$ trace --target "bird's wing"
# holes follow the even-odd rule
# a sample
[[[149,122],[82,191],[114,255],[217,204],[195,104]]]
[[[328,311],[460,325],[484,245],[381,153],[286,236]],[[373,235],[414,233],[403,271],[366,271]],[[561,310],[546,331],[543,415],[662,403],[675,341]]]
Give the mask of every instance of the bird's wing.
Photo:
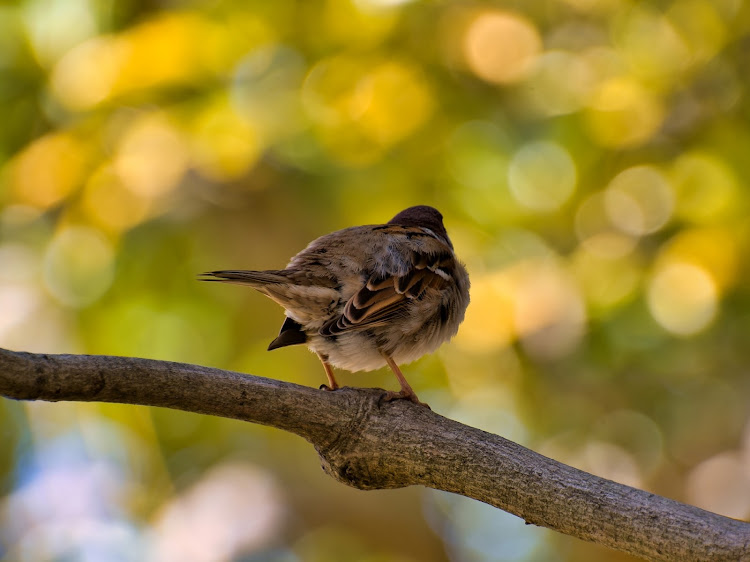
[[[341,313],[328,320],[320,330],[321,335],[337,335],[345,332],[365,329],[386,324],[393,318],[406,314],[411,301],[421,299],[429,289],[441,290],[453,281],[456,264],[453,252],[446,244],[421,228],[391,225],[383,229],[393,242],[382,246],[382,252],[388,252],[388,256],[374,256],[370,271],[363,286],[347,300]]]

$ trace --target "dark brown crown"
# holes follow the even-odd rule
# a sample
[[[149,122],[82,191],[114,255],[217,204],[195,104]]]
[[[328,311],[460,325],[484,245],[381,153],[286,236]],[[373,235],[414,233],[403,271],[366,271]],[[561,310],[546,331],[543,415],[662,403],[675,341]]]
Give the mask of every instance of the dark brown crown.
[[[435,208],[425,205],[419,205],[405,209],[392,218],[388,223],[403,226],[413,226],[427,228],[437,235],[441,237],[452,247],[452,245],[442,221],[443,217],[441,213]]]

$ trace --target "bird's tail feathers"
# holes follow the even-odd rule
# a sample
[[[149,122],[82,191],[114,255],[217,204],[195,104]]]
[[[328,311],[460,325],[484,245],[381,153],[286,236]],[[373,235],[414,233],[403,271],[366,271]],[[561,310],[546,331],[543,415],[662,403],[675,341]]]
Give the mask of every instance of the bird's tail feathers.
[[[225,270],[221,271],[206,272],[199,277],[199,280],[247,285],[258,287],[271,284],[288,283],[289,279],[282,271],[274,270],[263,271],[241,270]]]

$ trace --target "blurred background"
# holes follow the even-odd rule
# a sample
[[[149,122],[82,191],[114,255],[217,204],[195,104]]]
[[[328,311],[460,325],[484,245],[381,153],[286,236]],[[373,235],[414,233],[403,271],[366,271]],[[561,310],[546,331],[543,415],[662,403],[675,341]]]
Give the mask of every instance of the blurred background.
[[[196,274],[213,269],[278,268],[318,235],[347,226],[384,222],[409,204],[429,204],[441,209],[458,254],[471,272],[473,298],[458,337],[440,351],[404,368],[418,395],[441,414],[509,438],[551,457],[605,477],[740,519],[750,516],[750,291],[748,285],[750,138],[750,5],[739,0],[679,0],[652,3],[621,0],[555,0],[494,2],[366,0],[290,1],[28,0],[2,3],[0,17],[0,347],[34,352],[111,354],[196,363],[316,386],[326,381],[318,359],[301,346],[266,352],[283,319],[281,308],[248,288],[197,283]],[[11,561],[626,561],[634,559],[551,532],[474,501],[421,488],[373,492],[351,490],[323,475],[313,448],[299,438],[261,426],[168,410],[105,404],[0,402],[0,559]],[[393,375],[383,372],[336,375],[344,385],[397,388]]]

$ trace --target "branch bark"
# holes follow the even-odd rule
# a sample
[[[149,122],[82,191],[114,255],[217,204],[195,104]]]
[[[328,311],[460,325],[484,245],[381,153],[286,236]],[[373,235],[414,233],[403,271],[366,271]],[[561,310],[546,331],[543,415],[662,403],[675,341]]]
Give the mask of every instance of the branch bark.
[[[295,433],[312,443],[322,460],[323,469],[336,480],[360,489],[379,489],[421,485],[470,497],[517,515],[526,521],[650,560],[679,561],[750,560],[750,524],[594,476],[541,455],[505,439],[461,424],[406,401],[381,403],[382,390],[342,388],[334,393],[254,376],[193,365],[144,359],[103,356],[30,354],[0,349],[0,396],[20,400],[113,402],[165,407],[264,424]]]

